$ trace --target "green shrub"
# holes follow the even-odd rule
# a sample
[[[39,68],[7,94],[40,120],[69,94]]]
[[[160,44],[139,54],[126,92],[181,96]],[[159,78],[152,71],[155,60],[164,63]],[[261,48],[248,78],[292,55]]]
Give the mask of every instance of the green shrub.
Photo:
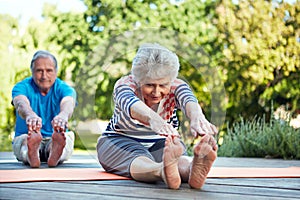
[[[227,126],[227,132],[222,139],[224,140],[219,148],[218,154],[219,156],[236,157],[269,157],[273,158],[296,159],[300,159],[300,150],[299,146],[300,142],[300,129],[295,129],[289,125],[289,121],[285,121],[280,119],[276,119],[272,113],[269,122],[266,122],[265,117],[257,117],[252,120],[245,121],[243,118],[238,122],[233,123],[232,127]]]

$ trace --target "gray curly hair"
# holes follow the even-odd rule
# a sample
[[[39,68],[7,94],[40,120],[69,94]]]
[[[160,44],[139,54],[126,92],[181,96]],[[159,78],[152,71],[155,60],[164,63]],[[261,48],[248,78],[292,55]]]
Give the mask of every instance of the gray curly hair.
[[[140,46],[134,59],[133,60],[131,73],[133,76],[135,81],[140,82],[144,79],[148,78],[153,79],[157,79],[169,77],[172,82],[178,75],[179,67],[180,67],[179,60],[177,55],[166,48],[156,43],[152,44],[153,43],[147,43]]]

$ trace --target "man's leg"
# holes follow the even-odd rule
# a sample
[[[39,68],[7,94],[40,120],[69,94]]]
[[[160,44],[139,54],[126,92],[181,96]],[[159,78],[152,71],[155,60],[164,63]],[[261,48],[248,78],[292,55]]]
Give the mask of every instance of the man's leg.
[[[13,139],[13,151],[15,156],[18,161],[22,161],[24,164],[28,164],[27,157],[28,148],[27,145],[27,139],[28,135],[27,134],[23,134],[19,136],[18,136]]]
[[[74,148],[74,144],[75,138],[74,132],[70,131],[69,131],[65,133],[66,140],[66,144],[64,148],[61,156],[59,160],[59,163],[62,163],[67,160],[72,156]]]

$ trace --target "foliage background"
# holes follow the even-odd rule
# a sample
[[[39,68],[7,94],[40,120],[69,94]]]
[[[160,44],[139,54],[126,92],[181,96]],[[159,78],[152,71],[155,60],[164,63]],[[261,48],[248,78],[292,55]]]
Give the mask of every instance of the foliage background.
[[[180,57],[181,67],[180,75],[191,85],[208,119],[217,124],[223,136],[227,134],[226,124],[231,127],[235,123],[243,119],[250,120],[254,117],[264,116],[267,122],[270,118],[272,100],[275,108],[284,105],[291,113],[299,114],[300,102],[300,30],[299,26],[300,18],[300,1],[290,4],[283,1],[265,0],[250,1],[208,0],[204,1],[192,0],[171,1],[155,0],[127,1],[99,0],[83,0],[88,9],[83,13],[67,12],[61,12],[54,6],[46,3],[43,10],[44,21],[31,20],[23,31],[17,19],[7,15],[0,15],[1,30],[0,35],[1,44],[0,49],[1,74],[0,81],[1,86],[0,119],[1,150],[10,150],[11,135],[13,131],[14,117],[13,108],[10,103],[11,99],[11,89],[15,83],[30,75],[29,66],[31,57],[37,49],[46,49],[52,52],[57,56],[60,66],[59,77],[65,80],[75,87],[78,93],[78,106],[73,118],[74,128],[79,121],[94,119],[108,120],[112,113],[111,93],[115,81],[121,76],[130,72],[131,62],[138,45],[144,42],[159,42],[177,53]],[[182,132],[188,132],[188,126],[182,116]],[[186,141],[190,142],[189,134],[184,134]]]

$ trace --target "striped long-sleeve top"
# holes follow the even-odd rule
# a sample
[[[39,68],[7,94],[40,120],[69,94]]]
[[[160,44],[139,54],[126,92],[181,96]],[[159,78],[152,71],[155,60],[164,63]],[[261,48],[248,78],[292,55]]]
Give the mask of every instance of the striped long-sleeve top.
[[[117,81],[114,87],[113,97],[115,105],[114,112],[105,132],[106,133],[117,133],[126,135],[137,139],[144,140],[153,140],[161,138],[158,134],[151,130],[150,126],[132,118],[130,114],[130,109],[133,104],[139,101],[144,101],[137,83],[133,79],[132,75],[129,75],[122,78]],[[156,112],[168,123],[177,129],[179,125],[179,122],[176,113],[177,109],[182,110],[185,114],[185,107],[188,101],[198,102],[187,83],[179,79],[175,79],[171,84],[170,90],[169,94],[164,97],[160,102],[158,108]]]

